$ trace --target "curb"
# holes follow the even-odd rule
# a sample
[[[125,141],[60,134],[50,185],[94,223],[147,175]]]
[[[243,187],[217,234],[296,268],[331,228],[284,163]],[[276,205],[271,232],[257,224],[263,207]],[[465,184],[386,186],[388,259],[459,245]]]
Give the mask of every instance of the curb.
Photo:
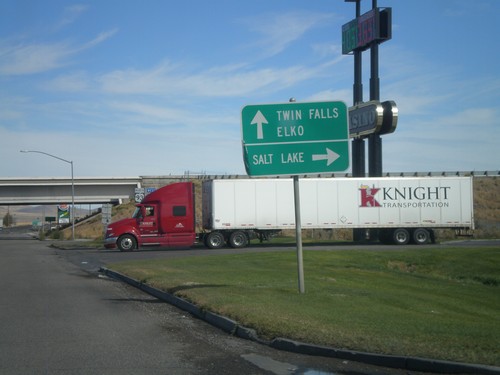
[[[180,309],[228,333],[240,338],[257,342],[279,350],[309,355],[335,358],[373,365],[413,371],[454,374],[500,375],[500,367],[430,359],[415,357],[388,355],[348,350],[310,344],[279,337],[269,341],[259,338],[255,330],[240,325],[235,321],[226,317],[201,309],[194,304],[172,294],[155,288],[117,272],[101,267],[99,271],[111,278],[122,281]]]

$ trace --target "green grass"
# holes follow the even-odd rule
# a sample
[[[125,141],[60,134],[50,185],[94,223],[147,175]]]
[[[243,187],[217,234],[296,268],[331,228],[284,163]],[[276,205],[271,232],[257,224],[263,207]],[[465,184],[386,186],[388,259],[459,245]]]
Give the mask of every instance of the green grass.
[[[407,355],[500,366],[500,248],[425,248],[408,250],[364,251],[353,250],[304,252],[305,294],[298,294],[296,253],[292,252],[248,253],[232,255],[193,257],[160,261],[146,261],[114,264],[111,268],[154,286],[191,300],[201,307],[230,317],[244,325],[256,329],[260,336],[268,338],[281,337],[334,347],[396,355]]]

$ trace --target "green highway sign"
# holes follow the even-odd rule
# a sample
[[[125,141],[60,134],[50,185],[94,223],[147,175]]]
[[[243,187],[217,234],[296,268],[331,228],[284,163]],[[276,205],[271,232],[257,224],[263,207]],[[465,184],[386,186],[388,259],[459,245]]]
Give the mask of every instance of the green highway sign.
[[[248,175],[254,176],[294,175],[303,174],[340,172],[349,168],[349,144],[348,111],[345,102],[336,101],[334,102],[315,102],[251,105],[245,106],[242,110],[242,142],[245,167]]]

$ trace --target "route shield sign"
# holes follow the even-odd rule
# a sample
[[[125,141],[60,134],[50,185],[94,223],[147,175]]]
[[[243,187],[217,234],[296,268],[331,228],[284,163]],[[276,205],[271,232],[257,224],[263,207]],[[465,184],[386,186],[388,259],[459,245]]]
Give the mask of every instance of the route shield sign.
[[[242,110],[242,142],[245,167],[248,175],[254,176],[296,175],[300,174],[327,173],[345,171],[349,166],[349,143],[348,112],[346,104],[340,101],[333,102],[297,102],[277,104],[247,105]]]

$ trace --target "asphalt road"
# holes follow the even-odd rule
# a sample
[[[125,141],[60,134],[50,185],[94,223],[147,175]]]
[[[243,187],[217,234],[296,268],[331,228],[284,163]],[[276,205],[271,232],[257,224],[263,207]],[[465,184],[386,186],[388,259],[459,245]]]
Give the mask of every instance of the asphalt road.
[[[148,251],[129,253],[78,248],[65,250],[49,247],[50,243],[27,239],[17,236],[8,238],[0,235],[0,305],[0,374],[259,374],[323,374],[418,374],[402,370],[383,368],[329,358],[308,356],[279,351],[260,344],[231,336],[169,305],[126,285],[104,277],[97,272],[100,266],[113,262],[146,257],[173,257],[191,255],[210,255],[233,250],[182,250]]]

